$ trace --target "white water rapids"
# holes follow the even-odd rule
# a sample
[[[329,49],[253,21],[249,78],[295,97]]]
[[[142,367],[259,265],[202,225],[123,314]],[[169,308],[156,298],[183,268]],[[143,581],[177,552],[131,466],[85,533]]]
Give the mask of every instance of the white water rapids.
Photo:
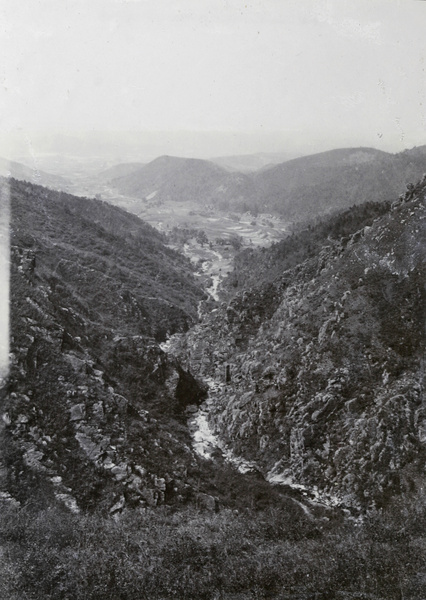
[[[242,474],[252,471],[259,471],[258,466],[253,462],[236,455],[220,438],[210,427],[208,418],[210,406],[213,402],[214,395],[218,392],[221,385],[211,378],[204,378],[209,388],[209,398],[192,413],[188,420],[188,425],[191,433],[194,451],[204,459],[213,460],[219,454]],[[273,485],[279,485],[286,486],[301,493],[309,503],[322,505],[329,508],[338,506],[342,507],[342,502],[338,497],[318,491],[316,486],[309,488],[301,484],[296,483],[285,474],[280,467],[280,461],[267,473],[263,474],[266,480]],[[219,301],[218,290],[222,277],[218,269],[212,269],[212,260],[203,262],[202,269],[204,273],[211,272],[212,285],[205,289],[214,300]],[[171,338],[159,346],[165,352],[170,351]],[[309,509],[303,504],[294,499],[306,513],[310,514]],[[219,262],[222,258],[218,252],[212,251]],[[198,309],[200,319],[203,301],[200,301]]]
[[[192,438],[194,451],[200,456],[206,459],[214,460],[214,455],[218,452],[242,474],[259,469],[255,463],[238,456],[220,440],[219,436],[211,429],[208,420],[209,405],[212,401],[212,397],[219,388],[218,384],[211,378],[206,378],[205,382],[209,385],[209,399],[202,404],[194,414],[189,418],[188,423]],[[337,497],[329,494],[320,493],[317,487],[309,488],[301,484],[294,483],[289,477],[284,475],[279,469],[279,462],[265,476],[266,481],[274,485],[284,485],[299,492],[304,496],[306,501],[312,504],[319,504],[329,508],[342,506],[341,500]],[[293,498],[293,500],[299,504],[306,514],[312,516],[308,507]]]

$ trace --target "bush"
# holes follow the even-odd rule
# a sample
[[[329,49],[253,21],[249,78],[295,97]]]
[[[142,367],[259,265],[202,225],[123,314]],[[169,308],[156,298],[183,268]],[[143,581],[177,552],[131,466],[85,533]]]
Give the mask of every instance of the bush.
[[[3,547],[1,597],[10,600],[127,600],[183,598],[198,600],[248,598],[324,599],[357,597],[363,594],[373,600],[396,600],[402,596],[421,600],[426,548],[424,530],[414,529],[414,522],[426,520],[425,502],[421,494],[408,505],[392,507],[391,512],[371,514],[364,524],[328,525],[316,539],[289,540],[282,512],[271,510],[258,512],[223,510],[218,513],[198,512],[190,508],[177,512],[164,508],[142,512],[126,511],[117,521],[98,516],[74,515],[58,508],[33,512],[29,509],[5,509],[0,516],[0,531]],[[401,527],[411,533],[405,536]]]

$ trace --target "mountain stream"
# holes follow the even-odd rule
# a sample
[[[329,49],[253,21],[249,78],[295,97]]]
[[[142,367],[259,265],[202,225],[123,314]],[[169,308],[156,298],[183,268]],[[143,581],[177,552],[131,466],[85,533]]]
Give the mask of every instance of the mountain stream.
[[[251,471],[260,471],[255,463],[236,455],[220,438],[211,428],[208,419],[210,406],[214,403],[214,396],[222,385],[210,377],[203,380],[209,387],[208,398],[198,407],[194,407],[188,418],[188,425],[193,442],[193,450],[204,459],[213,460],[219,455],[236,468],[240,473],[245,474]],[[301,484],[295,483],[281,472],[279,462],[269,472],[263,475],[270,484],[285,487],[294,492],[298,492],[301,502],[293,498],[295,502],[299,504],[306,514],[312,516],[310,509],[306,506],[305,502],[312,505],[320,505],[326,508],[343,508],[345,512],[350,513],[345,508],[342,502],[338,497],[321,492],[315,487],[309,488]],[[219,301],[218,290],[222,277],[221,261],[223,257],[217,251],[211,251],[210,260],[206,260],[202,266],[202,273],[210,273],[212,283],[205,289],[214,300]],[[159,345],[165,353],[170,351],[171,339]],[[203,301],[200,301],[198,312],[201,319]]]
[[[220,385],[210,377],[203,380],[209,386],[209,396],[188,419],[188,424],[192,438],[194,451],[203,458],[213,460],[218,452],[225,460],[236,468],[240,473],[245,474],[251,471],[260,471],[255,463],[235,454],[219,437],[211,428],[208,420],[209,408],[212,404],[214,395],[219,389]],[[343,507],[341,500],[337,497],[329,494],[320,493],[317,487],[309,488],[301,484],[294,483],[291,479],[279,472],[277,463],[273,469],[264,475],[266,480],[271,484],[286,487],[298,492],[303,502],[298,501],[292,498],[303,510],[307,515],[312,516],[310,509],[306,506],[305,502],[314,505],[320,505],[327,508]]]

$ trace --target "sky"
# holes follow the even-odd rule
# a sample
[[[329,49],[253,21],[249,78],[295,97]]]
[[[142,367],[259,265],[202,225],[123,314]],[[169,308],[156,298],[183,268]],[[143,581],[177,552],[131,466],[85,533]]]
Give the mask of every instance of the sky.
[[[66,142],[66,138],[108,139],[108,143],[138,137],[145,153],[165,154],[170,147],[176,154],[205,156],[284,151],[307,153],[336,147],[366,145],[389,151],[397,151],[426,143],[426,110],[425,43],[426,1],[410,0],[160,0],[0,0],[0,154],[11,159],[24,152],[61,149],[78,152],[79,145]]]
[[[286,152],[301,155],[338,147],[369,146],[394,152],[426,143],[426,87],[425,66],[426,44],[426,1],[416,0],[161,0],[0,0],[0,156],[13,159],[44,154],[103,155],[143,160],[163,154],[203,157],[260,152]],[[5,234],[0,240],[0,369],[7,362],[8,318],[8,247]],[[4,225],[8,213],[0,205],[0,225]]]

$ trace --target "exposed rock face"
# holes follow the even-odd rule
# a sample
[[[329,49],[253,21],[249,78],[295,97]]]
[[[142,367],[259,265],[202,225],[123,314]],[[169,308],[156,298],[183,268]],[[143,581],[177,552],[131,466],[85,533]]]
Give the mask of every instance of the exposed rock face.
[[[195,284],[186,260],[164,247],[156,232],[132,216],[94,200],[76,198],[19,182],[11,182],[12,233],[11,238],[11,359],[9,380],[1,401],[4,428],[2,444],[8,475],[6,486],[15,497],[24,501],[33,495],[36,487],[46,499],[56,497],[74,509],[99,506],[114,513],[125,504],[155,505],[165,501],[167,482],[173,479],[174,497],[186,493],[186,470],[194,461],[188,432],[182,424],[186,404],[196,403],[204,391],[193,377],[165,355],[154,338],[163,339],[165,331],[183,331],[191,321],[202,293]],[[115,255],[114,261],[109,262],[108,255]]]
[[[272,282],[240,292],[232,300],[187,334],[177,350],[194,372],[224,382],[225,365],[229,365],[232,374],[224,392],[218,391],[211,403],[210,420],[222,438],[238,453],[260,465],[264,473],[310,486],[339,497],[348,504],[359,505],[379,504],[398,491],[410,489],[423,476],[426,456],[424,442],[426,406],[422,393],[424,342],[425,183],[411,189],[382,217],[346,238],[328,240],[318,254],[284,273]]]

